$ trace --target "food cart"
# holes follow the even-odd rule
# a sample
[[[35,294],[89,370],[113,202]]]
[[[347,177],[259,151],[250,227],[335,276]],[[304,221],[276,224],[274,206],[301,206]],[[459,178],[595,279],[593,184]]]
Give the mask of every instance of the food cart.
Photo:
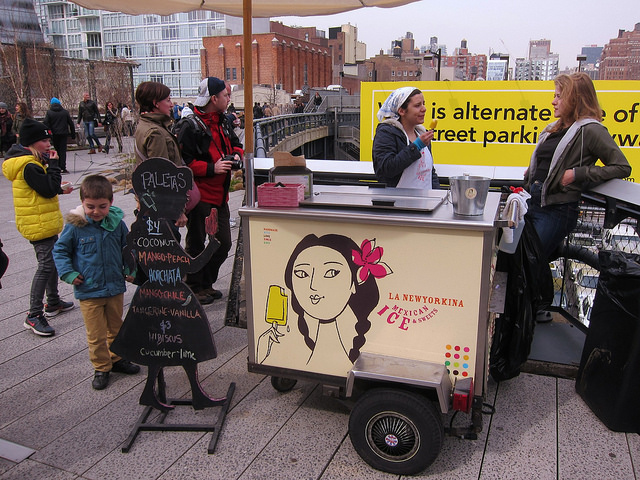
[[[299,378],[323,384],[325,393],[355,400],[349,422],[350,439],[359,455],[374,468],[397,474],[419,473],[438,456],[444,438],[443,415],[455,410],[471,414],[471,425],[446,432],[473,439],[482,428],[482,406],[488,370],[489,303],[496,253],[495,236],[501,194],[489,192],[481,215],[463,216],[455,214],[445,189],[418,193],[414,190],[355,186],[314,186],[313,196],[290,208],[247,206],[241,209],[244,244],[249,358],[249,371],[272,376],[272,386],[283,392],[293,387]]]

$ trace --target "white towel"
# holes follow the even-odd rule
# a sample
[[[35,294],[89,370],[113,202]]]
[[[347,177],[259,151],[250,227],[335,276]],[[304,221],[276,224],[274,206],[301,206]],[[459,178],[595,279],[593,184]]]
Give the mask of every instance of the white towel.
[[[522,189],[518,192],[514,192],[508,196],[505,206],[501,214],[501,219],[509,221],[509,227],[503,227],[503,241],[507,243],[513,243],[513,233],[515,228],[523,220],[528,208],[527,205],[527,199],[532,198],[529,193]]]

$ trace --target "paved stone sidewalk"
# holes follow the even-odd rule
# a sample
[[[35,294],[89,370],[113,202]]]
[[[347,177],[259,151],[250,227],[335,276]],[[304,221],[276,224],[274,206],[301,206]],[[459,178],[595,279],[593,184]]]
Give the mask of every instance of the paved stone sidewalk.
[[[114,373],[107,389],[97,392],[90,387],[93,371],[89,362],[83,322],[78,308],[51,319],[57,335],[42,339],[21,326],[28,306],[29,289],[36,262],[32,247],[15,229],[10,182],[0,176],[0,236],[11,261],[0,292],[0,480],[135,479],[163,480],[298,479],[386,479],[399,478],[369,468],[354,451],[348,436],[348,408],[336,399],[322,396],[320,386],[301,380],[290,393],[283,394],[273,390],[268,377],[247,373],[247,330],[224,325],[225,301],[217,301],[205,308],[218,349],[218,358],[199,364],[199,376],[204,389],[213,396],[224,396],[231,381],[236,383],[236,391],[215,455],[206,454],[211,434],[199,432],[142,432],[128,454],[120,450],[143,409],[138,403],[147,369],[132,377]],[[640,435],[609,432],[576,395],[573,381],[526,374],[498,385],[491,382],[486,402],[496,407],[495,415],[485,415],[484,430],[474,442],[447,437],[437,461],[417,479],[638,479],[640,470]],[[72,174],[63,177],[77,185],[87,173],[101,173],[119,178],[123,158],[112,154],[88,155],[85,150],[69,154],[68,167]],[[167,423],[213,423],[217,417],[217,408],[195,412],[189,407],[179,407],[167,416]],[[188,382],[181,368],[165,369],[169,397],[190,396]],[[113,202],[127,213],[125,221],[132,223],[135,200],[123,184]],[[227,296],[235,248],[233,247],[216,286]],[[27,458],[10,460],[1,456],[9,455],[6,441],[32,450]],[[60,197],[63,213],[80,204],[76,192]],[[243,192],[237,192],[231,198],[232,216],[237,218]],[[70,285],[60,284],[60,292],[68,301],[73,297]],[[130,285],[125,297],[126,309],[135,289]],[[131,139],[126,138],[125,151],[131,154]]]

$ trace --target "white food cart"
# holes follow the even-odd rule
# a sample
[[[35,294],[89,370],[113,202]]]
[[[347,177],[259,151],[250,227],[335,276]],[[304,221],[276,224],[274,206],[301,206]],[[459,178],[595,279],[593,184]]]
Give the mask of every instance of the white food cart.
[[[445,191],[436,190],[418,194],[414,190],[352,186],[314,186],[313,197],[292,208],[248,206],[240,210],[243,228],[249,346],[249,371],[270,375],[275,388],[282,391],[292,388],[298,378],[321,383],[327,393],[356,401],[349,420],[349,435],[358,454],[374,468],[403,475],[422,471],[436,459],[444,438],[443,415],[455,409],[470,413],[470,426],[447,432],[472,439],[482,428],[482,406],[488,369],[489,305],[496,249],[495,240],[500,193],[489,193],[482,216],[456,216]]]

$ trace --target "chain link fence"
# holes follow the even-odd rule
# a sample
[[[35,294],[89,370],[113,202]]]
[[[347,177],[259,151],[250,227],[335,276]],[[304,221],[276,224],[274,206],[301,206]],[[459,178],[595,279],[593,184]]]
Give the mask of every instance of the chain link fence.
[[[599,276],[598,252],[602,250],[609,250],[640,254],[640,241],[637,217],[628,217],[623,219],[611,228],[605,228],[605,207],[590,204],[588,201],[583,201],[577,228],[567,237],[564,256],[552,262],[551,267],[555,296],[553,305],[564,310],[572,317],[588,327]]]

